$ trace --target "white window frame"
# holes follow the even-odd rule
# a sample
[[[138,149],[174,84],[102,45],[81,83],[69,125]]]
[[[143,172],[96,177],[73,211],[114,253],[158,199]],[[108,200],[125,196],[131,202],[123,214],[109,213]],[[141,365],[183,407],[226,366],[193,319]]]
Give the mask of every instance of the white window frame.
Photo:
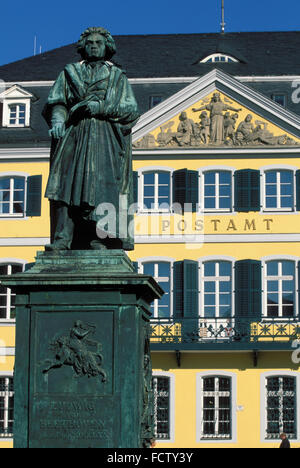
[[[296,384],[296,417],[297,415],[300,402],[300,376],[299,372],[289,371],[271,371],[262,373],[260,377],[260,393],[261,397],[260,412],[260,418],[261,422],[260,427],[260,434],[261,442],[264,443],[274,444],[274,442],[280,442],[278,433],[278,441],[275,439],[271,439],[266,437],[267,425],[267,404],[266,406],[267,396],[266,381],[268,377],[294,377]],[[300,442],[300,419],[298,416],[296,420],[297,439],[290,439],[295,443]]]
[[[11,273],[11,266],[14,265],[22,266],[22,270],[24,271],[25,266],[28,262],[24,260],[20,259],[12,258],[0,258],[0,265],[3,266],[8,266],[8,275],[12,274]],[[9,323],[7,322],[15,323],[15,319],[11,317],[11,298],[13,294],[10,288],[7,288],[7,297],[6,314],[6,318],[0,318],[0,323]]]
[[[9,213],[0,213],[0,219],[3,218],[25,218],[27,206],[26,207],[27,195],[27,180],[29,176],[27,173],[19,172],[2,172],[4,173],[0,173],[0,179],[10,179],[10,200],[9,198],[10,206]],[[14,187],[14,183],[13,179],[16,178],[24,178],[24,209],[23,213],[13,213],[13,199]]]
[[[200,372],[196,374],[196,442],[202,444],[220,444],[237,443],[237,377],[235,373],[215,370],[213,371],[208,371]],[[203,379],[209,377],[223,377],[231,379],[231,437],[222,439],[218,438],[209,439],[203,436],[202,428],[203,426]]]
[[[214,214],[215,213],[222,214],[222,213],[226,214],[235,212],[234,211],[234,173],[236,169],[231,167],[221,166],[214,166],[208,167],[198,169],[199,175],[199,207],[201,212],[209,214],[210,213]],[[214,208],[205,208],[205,173],[213,172],[218,173],[218,182],[219,180],[219,172],[226,172],[230,173],[231,179],[231,208],[219,208],[219,183],[215,183],[216,191],[215,200],[218,207]]]
[[[13,395],[9,395],[9,393],[2,395],[0,396],[4,396],[5,400],[4,407],[4,425],[8,426],[8,401],[9,397],[14,395],[16,391],[12,391]],[[12,372],[6,372],[0,371],[0,378],[10,379],[14,379],[14,373]],[[0,438],[0,442],[3,441],[10,441],[13,437],[13,433],[9,434],[5,435],[7,436],[1,437]]]
[[[199,318],[205,318],[204,313],[204,299],[205,295],[204,290],[204,264],[208,262],[227,262],[231,264],[231,317],[222,319],[225,320],[234,318],[235,302],[234,293],[235,289],[234,280],[234,268],[236,260],[232,257],[224,256],[211,256],[209,257],[202,257],[198,259],[199,267],[199,287],[198,285],[199,293],[199,297],[200,311]],[[223,277],[217,277],[211,277],[213,282],[214,280],[219,286],[219,281],[224,281]],[[214,317],[208,318],[208,320],[221,319],[223,318],[219,316],[219,310],[218,315]],[[219,304],[216,304],[216,311],[218,306],[219,308]],[[214,294],[217,295],[217,290]],[[219,280],[215,281],[215,278]]]
[[[30,126],[30,114],[31,100],[34,96],[30,93],[26,91],[18,85],[15,85],[0,94],[0,99],[3,103],[2,126],[12,128],[22,128]],[[25,105],[25,123],[23,124],[15,123],[17,124],[10,124],[10,105]]]
[[[26,118],[26,104],[22,103],[10,103],[8,107],[9,107],[9,126],[12,127],[23,127],[25,126]],[[15,111],[16,115],[14,119],[16,123],[12,123],[11,120],[13,119],[12,114],[13,112],[12,107],[15,107],[16,110]],[[21,118],[24,119],[24,123],[22,123],[20,122]],[[21,112],[23,112],[24,112],[24,117],[21,117]],[[24,111],[23,110],[21,111],[21,107],[24,107]]]
[[[154,264],[163,263],[168,263],[170,266],[170,276],[169,280],[170,286],[170,313],[169,317],[165,318],[159,318],[158,315],[159,299],[154,299],[153,303],[154,307],[154,314],[151,318],[154,320],[158,320],[158,318],[161,322],[166,321],[173,320],[173,265],[175,260],[173,258],[165,257],[145,257],[137,260],[138,264],[138,272],[143,274],[143,265],[146,263],[156,263]],[[154,275],[154,279],[158,282],[165,278],[165,277],[160,278],[159,276]],[[154,265],[157,269],[158,265]]]
[[[299,258],[292,256],[269,256],[261,259],[262,263],[262,291],[263,301],[262,320],[266,321],[269,319],[273,321],[280,321],[284,320],[288,321],[298,316],[299,309],[298,290],[298,274],[299,276],[298,268],[298,264]],[[268,317],[267,312],[268,310],[267,305],[268,296],[267,281],[273,278],[267,276],[267,264],[271,261],[275,261],[280,262],[289,261],[294,263],[295,270],[295,279],[294,277],[295,284],[295,288],[294,293],[295,297],[294,312],[294,316],[289,319],[281,316],[274,318]],[[282,307],[281,298],[282,300],[282,295],[279,297],[279,301]],[[274,278],[274,280],[278,281],[279,276]],[[281,278],[280,283],[286,279]],[[278,294],[280,295],[283,291],[279,291]]]
[[[170,379],[169,382],[170,382],[169,391],[169,418],[170,438],[168,439],[157,439],[157,440],[159,444],[168,443],[174,443],[175,441],[175,376],[174,374],[170,372],[158,371],[153,371],[152,373],[153,377],[166,377]]]
[[[141,168],[137,171],[138,173],[138,214],[163,214],[172,212],[173,196],[173,175],[174,169],[164,166],[150,166]],[[160,207],[158,205],[158,173],[163,173],[168,173],[170,177],[170,195],[169,199],[170,201],[170,205],[165,207],[164,206]],[[144,205],[144,175],[148,173],[155,173],[155,204],[154,208],[147,208]]]
[[[230,55],[222,53],[214,53],[210,55],[201,60],[200,63],[238,63],[239,61],[234,57]],[[224,60],[219,60],[222,58],[224,58]]]
[[[292,166],[282,165],[270,165],[260,169],[262,182],[261,193],[262,200],[261,201],[262,211],[268,213],[290,213],[296,211],[296,171],[298,168]],[[288,171],[292,173],[293,187],[293,196],[292,207],[284,207],[282,208],[279,206],[281,194],[280,190],[281,186],[280,181],[280,171]],[[277,171],[276,191],[277,191],[276,195],[277,199],[277,206],[274,208],[268,208],[266,205],[266,177],[267,173],[272,171]]]

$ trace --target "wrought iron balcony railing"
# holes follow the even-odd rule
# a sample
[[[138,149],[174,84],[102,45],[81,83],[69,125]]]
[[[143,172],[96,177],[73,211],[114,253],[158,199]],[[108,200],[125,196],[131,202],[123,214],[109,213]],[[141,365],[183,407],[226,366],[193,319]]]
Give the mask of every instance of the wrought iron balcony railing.
[[[265,318],[257,319],[244,317],[242,318],[206,318],[158,319],[151,319],[151,345],[153,350],[162,349],[252,349],[291,349],[291,345],[294,340],[300,339],[300,319],[294,318]]]

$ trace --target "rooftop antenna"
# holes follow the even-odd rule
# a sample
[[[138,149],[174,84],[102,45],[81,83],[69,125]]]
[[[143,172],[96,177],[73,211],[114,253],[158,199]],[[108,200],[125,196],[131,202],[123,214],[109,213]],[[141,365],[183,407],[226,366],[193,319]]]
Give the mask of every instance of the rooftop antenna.
[[[221,29],[221,33],[224,34],[225,32],[225,24],[226,26],[225,19],[225,13],[224,4],[224,0],[222,0],[222,16]]]
[[[34,57],[36,54],[37,41],[37,37],[35,36],[34,36],[34,48],[33,46],[34,51],[33,49]]]

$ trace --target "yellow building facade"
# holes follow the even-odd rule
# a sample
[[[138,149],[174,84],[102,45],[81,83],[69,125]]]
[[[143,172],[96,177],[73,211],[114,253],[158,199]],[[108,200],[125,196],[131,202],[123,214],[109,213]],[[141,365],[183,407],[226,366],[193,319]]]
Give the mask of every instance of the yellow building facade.
[[[299,326],[300,302],[300,176],[300,118],[227,74],[215,70],[188,85],[142,116],[133,131],[133,168],[135,176],[135,250],[129,254],[139,273],[152,274],[165,291],[165,296],[152,305],[151,334],[157,448],[274,448],[278,446],[280,432],[286,432],[293,448],[300,447],[300,420],[297,416],[300,404],[300,330]],[[44,196],[49,170],[49,148],[22,152],[0,147],[0,274],[9,274],[23,270],[49,241],[49,205]],[[12,409],[15,336],[14,294],[2,288],[0,292],[0,385],[2,437],[0,447],[12,447],[13,416]],[[31,190],[40,194],[40,206],[32,208]],[[33,177],[39,177],[37,185],[31,183]]]

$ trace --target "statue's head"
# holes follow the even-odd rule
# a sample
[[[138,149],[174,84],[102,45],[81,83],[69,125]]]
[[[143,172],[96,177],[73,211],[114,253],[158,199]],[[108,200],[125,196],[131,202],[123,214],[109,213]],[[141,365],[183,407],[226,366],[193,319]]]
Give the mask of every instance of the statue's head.
[[[77,50],[83,59],[90,60],[100,59],[109,60],[115,54],[116,48],[114,40],[109,32],[105,29],[101,27],[90,27],[84,31],[81,35],[79,40],[77,43]]]

